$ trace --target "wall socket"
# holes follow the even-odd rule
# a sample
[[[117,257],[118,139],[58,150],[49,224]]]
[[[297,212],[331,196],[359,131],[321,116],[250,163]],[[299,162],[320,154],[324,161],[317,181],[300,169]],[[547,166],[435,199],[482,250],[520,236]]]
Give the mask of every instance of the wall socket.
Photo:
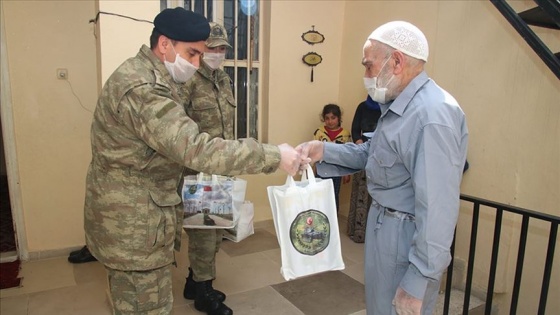
[[[68,70],[64,68],[60,68],[56,70],[56,74],[57,78],[63,80],[67,80],[68,76]]]

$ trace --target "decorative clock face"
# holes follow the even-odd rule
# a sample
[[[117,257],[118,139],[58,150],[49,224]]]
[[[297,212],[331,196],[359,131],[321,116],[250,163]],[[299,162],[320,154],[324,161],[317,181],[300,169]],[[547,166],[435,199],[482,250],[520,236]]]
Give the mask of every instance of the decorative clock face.
[[[302,59],[304,63],[310,66],[315,66],[321,63],[322,61],[322,57],[318,54],[314,52],[310,52],[306,54],[305,54]]]
[[[322,43],[325,39],[325,37],[320,33],[314,30],[310,30],[302,34],[302,39],[309,44],[313,45],[315,44]]]

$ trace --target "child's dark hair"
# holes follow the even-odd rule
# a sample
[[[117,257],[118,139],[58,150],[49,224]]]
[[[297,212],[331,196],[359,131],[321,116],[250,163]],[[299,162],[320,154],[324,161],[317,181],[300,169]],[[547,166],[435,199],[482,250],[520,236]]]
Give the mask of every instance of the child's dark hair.
[[[320,116],[321,122],[324,122],[324,117],[329,113],[334,115],[334,116],[338,117],[339,121],[339,126],[341,125],[342,121],[342,112],[339,106],[335,104],[328,104],[324,106],[322,112]]]

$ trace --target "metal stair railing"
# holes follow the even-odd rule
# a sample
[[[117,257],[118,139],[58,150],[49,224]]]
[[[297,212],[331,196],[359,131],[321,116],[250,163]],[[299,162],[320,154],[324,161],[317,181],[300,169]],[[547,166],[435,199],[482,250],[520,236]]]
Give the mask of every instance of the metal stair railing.
[[[525,251],[529,227],[530,219],[545,221],[550,223],[550,229],[545,263],[537,315],[544,315],[546,308],[554,255],[558,233],[558,226],[560,223],[560,217],[512,206],[462,194],[459,199],[473,203],[473,211],[466,279],[462,315],[468,315],[474,269],[480,210],[481,205],[494,209],[496,214],[490,266],[485,305],[485,314],[490,315],[492,311],[492,303],[495,279],[498,262],[498,254],[503,214],[505,212],[522,216],[522,220],[512,295],[510,307],[510,314],[515,315],[517,311]],[[444,300],[443,314],[449,314],[450,298],[452,286],[455,245],[455,237],[451,247],[451,261],[447,271],[447,277]]]
[[[560,1],[556,0],[534,0],[538,5],[540,7],[546,12],[547,12],[550,18],[553,19],[557,26],[560,28]]]
[[[560,53],[555,54],[548,48],[528,25],[524,19],[516,12],[511,7],[505,0],[490,0],[493,4],[511,24],[556,76],[560,80]],[[553,21],[556,26],[560,29],[560,0],[534,0],[547,16]],[[534,24],[540,26],[544,25]]]

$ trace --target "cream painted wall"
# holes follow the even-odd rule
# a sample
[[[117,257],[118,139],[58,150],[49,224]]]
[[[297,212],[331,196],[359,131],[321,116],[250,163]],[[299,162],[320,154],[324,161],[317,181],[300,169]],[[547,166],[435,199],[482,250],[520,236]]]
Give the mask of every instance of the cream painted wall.
[[[11,90],[11,103],[14,116],[6,119],[12,119],[19,177],[19,187],[21,191],[21,208],[26,234],[26,241],[19,244],[20,249],[28,250],[31,258],[40,256],[41,251],[64,249],[83,243],[83,209],[85,176],[90,156],[89,129],[97,95],[96,76],[95,41],[92,24],[87,23],[94,15],[94,1],[2,1],[2,6]],[[59,80],[56,76],[56,68],[67,68],[69,80]]]
[[[149,46],[149,38],[153,28],[153,24],[145,22],[141,22],[117,16],[105,14],[101,14],[99,21],[99,46],[101,65],[101,84],[104,84],[107,79],[118,66],[127,59],[136,55],[143,44]],[[141,20],[152,21],[156,15],[160,12],[160,5],[159,1],[125,0],[98,0],[99,11],[118,14]]]
[[[313,130],[320,125],[318,114],[325,103],[336,102],[344,109],[344,127],[348,129],[356,106],[365,96],[362,80],[361,51],[365,39],[376,26],[393,19],[407,19],[423,29],[432,47],[427,71],[434,79],[457,98],[466,113],[470,129],[469,159],[472,168],[465,174],[462,188],[464,193],[560,216],[560,123],[560,85],[558,80],[488,1],[311,1],[269,1],[266,33],[270,40],[268,59],[268,92],[266,98],[269,142],[297,144],[311,138]],[[149,24],[106,15],[100,17],[97,46],[93,24],[88,23],[96,14],[94,1],[2,1],[9,61],[14,123],[24,222],[27,229],[27,247],[31,253],[52,252],[83,244],[83,201],[85,174],[90,158],[89,127],[99,88],[96,84],[99,66],[101,84],[122,61],[136,54],[141,44],[147,43],[152,28]],[[524,284],[528,284],[523,301],[529,301],[540,288],[542,271],[532,266],[542,266],[548,226],[538,225],[531,228]],[[511,248],[518,243],[519,219],[506,217],[501,246],[501,263],[507,268],[499,274],[497,290],[505,302],[510,290],[516,251]],[[256,221],[271,219],[265,186],[283,184],[287,176],[281,172],[270,175],[249,175],[247,199],[255,203]],[[99,1],[99,10],[151,20],[159,10],[159,1],[107,1]],[[301,62],[301,57],[311,50],[323,55],[323,62],[315,68],[315,82],[309,82],[310,68]],[[326,36],[323,44],[311,46],[303,42],[300,36],[312,26]],[[480,254],[477,259],[476,279],[483,285],[487,275],[488,255]],[[464,204],[459,225],[459,239],[467,239],[470,226],[469,210]],[[492,215],[483,215],[480,230],[485,240],[490,239],[493,229]],[[560,51],[559,33],[540,29],[540,33],[551,43],[554,51]],[[55,70],[62,67],[69,69],[69,81],[56,80]],[[519,314],[534,314],[535,303],[523,302]],[[458,240],[458,256],[467,259],[466,244]],[[343,213],[347,212],[348,187],[343,187]],[[551,281],[551,296],[559,296],[558,281]],[[560,250],[555,257],[555,280],[559,277]],[[531,6],[532,1],[514,1],[514,5],[519,8]],[[549,309],[560,309],[558,299],[549,299]],[[489,252],[488,241],[479,243],[481,252]],[[100,63],[96,62],[95,49],[99,49]]]
[[[324,105],[328,103],[336,103],[343,107],[339,99],[339,88],[341,48],[343,30],[342,26],[345,6],[343,1],[271,1],[270,31],[269,79],[268,99],[263,100],[268,107],[268,122],[269,142],[277,144],[286,142],[293,146],[313,138],[313,133],[321,124],[319,116]],[[278,172],[273,175],[264,175],[254,176],[255,186],[252,181],[248,183],[248,187],[259,187],[248,197],[256,202],[257,220],[272,219],[265,187],[271,185],[283,185],[287,176],[282,172]],[[314,82],[310,82],[311,68],[302,62],[302,56],[313,51],[322,56],[323,62],[314,68]],[[316,30],[325,36],[325,42],[310,46],[301,39],[302,34],[312,29],[313,24]],[[343,186],[340,200],[342,213],[347,213],[349,199],[348,184]],[[355,109],[343,112],[343,128],[349,128]]]
[[[430,44],[430,56],[426,68],[429,75],[458,100],[466,114],[470,133],[468,157],[471,167],[463,178],[462,193],[555,215],[560,215],[560,96],[560,82],[489,1],[348,1],[345,10],[340,79],[340,99],[342,103],[357,103],[363,90],[362,78],[363,70],[359,62],[364,42],[373,29],[385,22],[393,20],[408,20],[424,31]],[[532,222],[524,269],[522,297],[518,310],[518,314],[536,314],[549,228],[547,224]],[[500,268],[497,275],[495,292],[499,293],[496,297],[501,313],[508,313],[519,237],[520,218],[504,215],[500,246]],[[475,285],[485,287],[487,283],[494,222],[494,216],[482,210],[475,275]],[[464,202],[458,227],[457,250],[460,259],[467,259],[471,223],[470,206]],[[555,251],[554,270],[547,307],[549,315],[560,308],[560,301],[552,297],[560,296],[560,252]],[[554,52],[560,51],[560,34],[557,30],[535,29]],[[533,1],[508,1],[518,11],[534,6]]]

